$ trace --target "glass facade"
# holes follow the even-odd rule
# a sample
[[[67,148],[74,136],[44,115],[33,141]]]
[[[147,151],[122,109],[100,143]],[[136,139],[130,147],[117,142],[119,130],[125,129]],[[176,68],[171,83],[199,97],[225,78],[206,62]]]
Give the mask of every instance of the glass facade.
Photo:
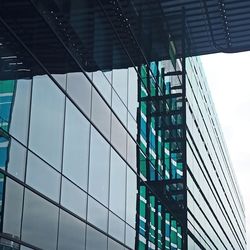
[[[188,225],[189,230],[193,231],[199,240],[206,248],[215,249],[246,249],[245,227],[244,214],[244,207],[229,159],[214,107],[201,63],[199,58],[187,58],[187,70],[193,74],[187,74],[187,106],[186,110],[187,122],[187,177]],[[192,250],[197,244],[190,240],[189,247]]]
[[[140,40],[126,35],[128,28],[120,12],[123,7],[116,1],[62,0],[34,1],[23,0],[19,1],[1,1],[4,11],[0,11],[0,29],[3,36],[0,41],[0,54],[2,66],[0,73],[0,249],[91,249],[96,250],[143,249],[245,249],[244,209],[232,171],[200,61],[196,58],[181,58],[175,48],[173,40],[169,33],[166,40],[168,58],[159,61],[139,59],[150,46]],[[126,6],[133,9],[133,0]],[[137,39],[139,44],[132,42]]]

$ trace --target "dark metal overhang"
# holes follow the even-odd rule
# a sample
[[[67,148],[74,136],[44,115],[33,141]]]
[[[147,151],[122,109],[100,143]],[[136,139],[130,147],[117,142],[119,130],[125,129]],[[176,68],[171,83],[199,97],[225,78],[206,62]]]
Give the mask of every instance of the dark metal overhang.
[[[161,27],[160,33],[170,33],[174,40],[177,47],[177,51],[181,51],[179,41],[183,34],[182,27],[182,18],[185,18],[186,30],[185,32],[187,41],[189,45],[186,51],[186,56],[195,56],[220,52],[231,53],[246,51],[250,50],[250,0],[151,0],[147,1],[143,0],[134,0],[129,2],[133,5],[135,12],[140,13],[144,22],[144,28],[149,31],[152,27],[152,23],[154,27]],[[150,26],[146,26],[147,22]],[[126,8],[124,4],[124,9]]]
[[[160,0],[161,7],[172,32],[173,36],[181,34],[181,30],[178,25],[178,13],[181,7],[185,9],[185,18],[187,33],[190,39],[190,51],[187,51],[189,55],[200,55],[220,52],[231,53],[250,50],[250,0]]]
[[[171,58],[169,49],[171,41],[175,46],[176,56],[181,58],[183,37],[185,33],[186,47],[185,56],[194,56],[222,52],[232,53],[250,50],[250,0],[244,0],[122,0],[10,0],[0,0],[0,18],[1,22],[0,49],[2,54],[1,63],[6,68],[6,72],[10,72],[8,64],[10,60],[12,66],[20,60],[35,74],[39,71],[30,60],[30,56],[24,56],[19,45],[16,46],[3,26],[7,25],[30,50],[46,67],[52,73],[65,73],[79,70],[78,63],[87,71],[102,70],[110,70],[116,68],[123,68]],[[185,21],[185,32],[183,32],[183,21]]]

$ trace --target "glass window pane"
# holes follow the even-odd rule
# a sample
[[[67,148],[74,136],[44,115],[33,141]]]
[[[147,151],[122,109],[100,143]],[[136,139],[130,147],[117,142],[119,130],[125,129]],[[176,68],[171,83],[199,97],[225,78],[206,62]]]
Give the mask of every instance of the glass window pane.
[[[23,187],[12,180],[8,178],[6,180],[5,198],[4,205],[4,211],[3,228],[3,232],[11,235],[18,238],[20,237],[21,217],[22,213],[23,193]]]
[[[136,171],[137,171],[136,160],[136,147],[137,147],[135,142],[128,134],[127,139],[127,161],[132,168]]]
[[[113,149],[111,151],[111,167],[110,172],[111,170],[110,177],[110,209],[119,216],[124,219],[125,217],[125,200],[126,180],[126,165],[125,163]]]
[[[124,247],[122,245],[115,241],[109,238],[108,239],[108,250],[124,250]]]
[[[17,178],[21,180],[24,180],[25,169],[26,161],[26,148],[24,147],[15,140],[13,139],[12,138],[9,144],[9,149],[8,164],[7,168],[8,172]]]
[[[127,96],[128,78],[128,69],[114,69],[113,72],[113,86],[116,91],[124,103],[126,106],[127,104]]]
[[[114,147],[121,153],[124,158],[126,157],[126,134],[127,134],[125,129],[122,125],[114,115],[112,115],[112,125],[111,138],[111,142]]]
[[[33,80],[32,107],[31,111],[30,134],[30,139],[29,144],[31,149],[32,149],[43,158],[60,171],[61,169],[61,165],[63,129],[64,111],[64,107],[65,97],[55,84],[46,76],[36,76]]]
[[[110,124],[111,112],[107,105],[106,104],[97,92],[93,89],[92,94],[92,114],[91,118],[93,122],[104,135],[107,139],[110,139]]]
[[[85,190],[87,189],[88,165],[89,144],[90,124],[86,119],[76,108],[69,100],[67,100],[66,107],[65,135],[64,140],[64,147],[63,174],[65,175],[74,182],[78,185]]]
[[[22,229],[22,240],[43,249],[56,249],[57,236],[58,222],[58,215],[59,209],[55,206],[35,194],[27,189],[25,191],[24,207]]]
[[[110,147],[109,145],[101,135],[92,127],[91,130],[91,136],[90,157],[89,180],[89,193],[94,196],[97,200],[101,202],[107,206],[108,204],[109,179],[109,161]]]
[[[137,73],[133,67],[129,68],[129,73],[128,90],[128,108],[130,112],[134,118],[135,120],[136,118],[138,103],[137,99],[138,91],[138,80]]]
[[[89,250],[106,250],[107,248],[107,236],[99,232],[90,226],[87,226],[87,230],[86,245],[86,249]]]
[[[107,208],[106,208],[98,202],[92,198],[90,197],[88,197],[88,215],[87,220],[94,225],[104,231],[107,232],[108,220],[108,212]]]
[[[0,114],[1,128],[8,132],[12,114],[11,113],[11,107],[14,100],[14,96],[16,84],[16,81],[14,80],[0,80],[0,94],[1,92],[0,99]]]
[[[97,72],[93,72],[93,81],[95,85],[100,92],[108,103],[110,104],[111,102],[111,87],[110,83],[106,77],[103,73],[102,71],[95,71]]]
[[[128,130],[131,134],[134,139],[136,140],[137,138],[137,124],[136,120],[132,117],[130,113],[128,113]]]
[[[16,82],[16,86],[14,92],[14,98],[12,99],[11,114],[11,120],[10,124],[9,129],[10,134],[12,135],[26,145],[27,145],[27,140],[28,126],[29,120],[30,102],[31,84],[31,80],[27,80],[23,79],[21,80],[17,80]]]
[[[125,222],[120,219],[112,213],[110,211],[109,216],[109,234],[120,241],[124,243],[125,231]]]
[[[20,249],[21,250],[31,250],[33,249],[22,245]]]
[[[61,250],[81,250],[85,249],[85,232],[86,224],[60,209],[59,235],[58,236],[58,249]]]
[[[72,98],[84,113],[89,117],[90,115],[91,94],[91,84],[89,81],[82,72],[75,72],[71,73],[67,73],[67,91]]]
[[[37,157],[33,154],[29,152],[28,155],[27,166],[26,183],[35,189],[52,199],[58,202],[59,201],[60,183],[60,178],[61,180],[60,174],[53,169],[43,161]]]
[[[63,178],[62,181],[61,200],[61,205],[68,209],[74,213],[85,219],[86,217],[86,208],[87,198],[87,194],[72,183],[65,178]]]
[[[64,90],[66,89],[66,79],[67,77],[66,76],[68,75],[64,74],[52,74],[53,78],[57,81]]]
[[[126,225],[126,235],[125,244],[132,249],[135,249],[135,243],[136,231],[132,228],[130,226]]]
[[[128,167],[127,170],[127,190],[126,195],[127,199],[126,206],[126,222],[130,224],[131,226],[135,228],[136,216],[136,204],[137,186],[137,178],[134,172]]]
[[[113,74],[112,70],[108,71],[103,71],[103,73],[110,83],[112,84],[112,72]]]
[[[10,138],[7,134],[3,133],[5,132],[1,133],[2,132],[0,129],[0,168],[5,170],[6,167],[8,163],[8,159],[9,155],[8,151],[9,149]]]
[[[112,108],[113,110],[119,118],[126,128],[127,120],[127,110],[124,104],[116,93],[113,90],[112,99]]]

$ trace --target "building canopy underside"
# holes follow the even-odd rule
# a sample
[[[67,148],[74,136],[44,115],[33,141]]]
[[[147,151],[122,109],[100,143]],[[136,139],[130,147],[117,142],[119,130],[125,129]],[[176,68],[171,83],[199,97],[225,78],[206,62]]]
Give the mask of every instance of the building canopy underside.
[[[26,74],[29,70],[35,74],[39,73],[39,69],[35,68],[30,61],[29,56],[25,57],[21,52],[22,48],[13,42],[19,38],[8,35],[14,31],[28,48],[32,49],[40,60],[47,65],[48,70],[52,73],[61,73],[75,71],[77,67],[71,64],[65,65],[65,44],[69,49],[68,53],[74,54],[82,68],[88,71],[93,71],[98,69],[105,70],[135,66],[152,61],[162,60],[170,57],[169,44],[173,41],[177,56],[182,56],[182,45],[184,36],[186,44],[185,56],[194,56],[222,52],[232,53],[250,50],[250,0],[150,0],[110,0],[92,0],[86,1],[64,0],[46,0],[42,1],[30,0],[14,0],[12,1],[1,1],[0,19],[1,25],[0,49],[2,53],[1,60],[2,69],[1,78],[8,78],[9,67],[20,67],[19,73]],[[54,57],[50,56],[51,50],[58,55],[58,61],[54,61]],[[183,32],[183,20],[185,24],[185,32]],[[59,39],[61,47],[57,45]]]

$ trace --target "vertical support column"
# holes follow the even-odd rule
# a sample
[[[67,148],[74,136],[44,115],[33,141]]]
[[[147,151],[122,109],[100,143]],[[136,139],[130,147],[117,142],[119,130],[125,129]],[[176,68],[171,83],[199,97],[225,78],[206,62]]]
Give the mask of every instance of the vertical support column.
[[[183,146],[183,175],[184,201],[184,216],[183,220],[184,226],[183,225],[182,244],[182,248],[183,250],[187,250],[187,166],[186,145],[186,23],[185,12],[185,8],[182,8],[182,86],[182,91],[183,99],[182,97],[183,115],[182,120],[183,128],[183,141],[184,139]]]

